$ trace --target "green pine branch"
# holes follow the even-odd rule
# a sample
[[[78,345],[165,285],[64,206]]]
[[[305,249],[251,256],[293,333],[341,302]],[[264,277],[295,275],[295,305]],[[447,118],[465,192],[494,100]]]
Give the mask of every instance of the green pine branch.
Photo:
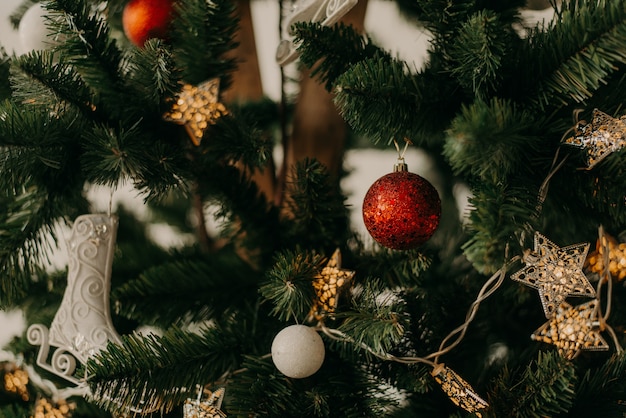
[[[177,126],[169,125],[150,124],[148,120],[141,120],[132,125],[126,126],[120,122],[117,126],[97,124],[81,133],[81,143],[80,166],[83,171],[87,182],[114,187],[130,181],[144,196],[146,200],[155,200],[165,198],[174,190],[189,191],[188,184],[193,175],[193,169],[190,165],[186,150],[182,144],[166,137],[168,132],[175,136]]]
[[[0,150],[0,171],[5,173],[0,182],[5,195],[3,199],[4,215],[0,223],[2,253],[0,263],[3,291],[0,297],[0,305],[10,304],[28,289],[29,283],[37,277],[39,268],[49,263],[47,257],[56,237],[54,226],[56,221],[86,211],[87,205],[82,195],[83,179],[75,165],[77,157],[76,147],[71,143],[81,125],[80,119],[70,112],[57,116],[39,107],[24,111],[23,107],[6,101],[2,106],[7,123],[0,124],[0,142],[4,145]]]
[[[295,34],[293,41],[297,46],[300,56],[301,63],[310,68],[312,77],[317,76],[321,82],[325,84],[326,90],[331,91],[336,79],[352,65],[367,58],[379,57],[383,59],[390,59],[389,54],[374,45],[370,39],[358,33],[350,26],[346,26],[341,23],[332,27],[323,26],[319,23],[305,22],[300,22],[293,25]]]
[[[111,35],[105,19],[97,13],[92,13],[89,6],[85,1],[63,0],[52,0],[45,4],[51,16],[50,22],[53,22],[58,32],[63,35],[63,41],[55,45],[54,50],[68,63],[72,65],[94,92],[95,98],[94,105],[110,116],[111,120],[123,119],[128,113],[128,109],[120,104],[125,103],[125,99],[132,103],[134,92],[128,90],[126,80],[127,61]]]
[[[168,197],[173,191],[179,191],[188,194],[191,188],[190,183],[194,176],[193,168],[189,163],[185,150],[180,143],[168,141],[165,137],[160,141],[151,141],[149,133],[135,137],[131,143],[127,143],[129,149],[137,150],[137,155],[141,157],[145,163],[145,171],[141,172],[142,176],[132,178],[135,188],[145,196],[145,202],[158,201]],[[116,148],[102,148],[109,158],[126,158],[129,154],[118,153]],[[134,142],[141,138],[142,143]],[[140,149],[143,144],[143,155]]]
[[[0,263],[3,291],[0,300],[1,305],[9,303],[25,291],[38,269],[48,262],[47,255],[55,239],[54,222],[74,216],[88,208],[82,193],[84,179],[76,168],[78,150],[73,142],[81,129],[82,120],[76,113],[69,111],[57,115],[52,113],[44,107],[25,106],[6,101],[2,105],[2,112],[5,117],[4,123],[0,124],[0,171],[5,173],[0,180],[3,193],[4,214],[0,223],[2,255]],[[52,241],[48,242],[48,235]]]
[[[136,182],[143,180],[147,181],[153,175],[154,159],[145,152],[146,146],[154,141],[147,138],[142,133],[137,124],[126,130],[123,126],[116,130],[105,126],[96,126],[93,130],[85,132],[84,141],[86,148],[81,157],[82,168],[88,173],[87,180],[95,184],[110,186],[114,187],[126,179],[132,179]]]
[[[0,406],[0,418],[22,418],[28,416],[31,412],[31,408],[26,406],[21,405],[17,403],[11,403],[11,404]]]
[[[467,234],[470,238],[462,247],[465,255],[479,272],[490,275],[502,267],[504,261],[516,254],[523,253],[519,246],[519,237],[524,234],[528,237],[532,237],[533,227],[536,223],[536,215],[537,195],[527,188],[498,182],[493,184],[483,183],[469,200],[472,209],[469,215],[469,223],[467,227]]]
[[[334,353],[327,351],[324,363],[320,371],[307,379],[289,379],[278,372],[270,360],[250,356],[245,358],[241,372],[233,376],[229,382],[227,392],[232,396],[227,400],[226,411],[235,416],[245,416],[272,417],[297,418],[305,416],[311,416],[331,418],[336,416],[355,418],[387,416],[395,406],[397,401],[390,392],[376,377],[368,374],[361,369],[352,367],[339,359]]]
[[[587,369],[580,379],[576,389],[576,399],[571,409],[580,414],[593,413],[602,416],[616,416],[623,415],[626,411],[626,407],[623,403],[623,394],[626,389],[626,356],[623,352],[613,354],[607,361],[599,366]]]
[[[519,70],[514,75],[516,89],[521,99],[541,112],[549,112],[557,108],[583,104],[593,97],[595,92],[610,80],[614,72],[622,72],[626,59],[626,9],[622,1],[614,0],[598,2],[581,2],[577,0],[563,1],[556,13],[556,19],[550,23],[544,31],[540,27],[532,31],[527,40],[519,50]]]
[[[462,106],[458,116],[453,119],[450,127],[447,131],[443,152],[454,173],[472,181],[495,183],[514,176],[530,175],[535,162],[530,159],[531,154],[540,155],[550,151],[542,141],[544,121],[542,116],[530,112],[510,101],[497,99],[493,99],[488,102],[478,100],[469,105]]]
[[[274,305],[270,313],[281,321],[286,322],[292,321],[303,322],[310,313],[315,294],[312,284],[315,278],[321,271],[327,260],[320,256],[304,251],[296,251],[286,250],[276,255],[273,267],[266,273],[266,280],[259,288],[260,294]]]
[[[137,279],[131,280],[116,288],[112,293],[112,299],[117,301],[119,313],[143,324],[150,324],[165,328],[175,325],[185,326],[193,322],[200,323],[211,320],[220,321],[234,313],[254,304],[257,297],[257,274],[244,262],[235,255],[224,253],[195,258],[184,254],[173,254],[169,256],[172,260],[154,265],[143,272]]]
[[[123,337],[123,345],[109,344],[106,350],[99,353],[85,365],[85,371],[90,377],[88,382],[94,402],[115,414],[128,412],[132,408],[141,408],[144,413],[150,411],[169,411],[181,405],[187,397],[195,398],[197,393],[196,385],[217,381],[227,372],[237,370],[241,363],[243,353],[254,352],[254,343],[250,346],[253,329],[239,321],[226,328],[217,327],[205,328],[198,332],[187,332],[177,328],[171,328],[163,336],[149,335],[131,335]]]
[[[236,62],[234,58],[228,56],[228,52],[237,46],[233,39],[238,26],[238,20],[235,13],[235,5],[232,1],[223,0],[208,2],[201,0],[182,0],[175,3],[176,18],[172,21],[171,40],[174,55],[183,80],[191,84],[197,84],[216,77],[220,78],[220,88],[225,91],[230,85],[230,74],[236,67]]]
[[[74,214],[82,209],[86,210],[86,205],[81,196],[75,196],[73,201],[65,197],[66,201],[32,186],[13,197],[1,199],[2,207],[0,222],[0,307],[9,307],[24,296],[31,282],[36,281],[42,266],[49,264],[49,257],[51,246],[55,243],[56,235],[54,228],[55,222],[65,216]]]
[[[441,75],[428,72],[423,72],[416,75],[410,75],[407,65],[399,60],[384,58],[370,58],[355,64],[347,71],[337,78],[335,89],[336,96],[334,100],[344,118],[357,133],[368,137],[371,141],[389,143],[394,139],[400,141],[406,138],[419,145],[437,143],[441,138],[441,133],[455,110],[457,100],[453,85],[445,83]]]
[[[489,416],[515,416],[522,417],[555,416],[568,412],[574,406],[575,388],[577,382],[576,369],[574,365],[566,360],[555,351],[551,352],[539,352],[536,360],[531,362],[523,371],[513,372],[505,368],[496,382],[488,400],[490,404]]]
[[[493,11],[487,10],[482,10],[471,16],[461,25],[458,32],[446,50],[448,63],[451,75],[468,94],[480,98],[487,98],[501,87],[507,62],[510,58],[512,51],[518,43],[518,38],[510,27],[502,23],[500,16]]]
[[[375,352],[380,354],[389,353],[395,349],[405,335],[408,324],[407,319],[406,307],[400,297],[389,290],[383,294],[384,285],[382,281],[370,278],[359,287],[357,292],[352,294],[351,310],[338,313],[337,317],[341,322],[338,329],[353,339],[355,346],[347,347],[347,351],[359,350],[361,345],[367,346]],[[367,350],[364,354],[369,357]]]
[[[152,42],[145,51],[134,55],[137,59],[126,74],[130,77],[123,88],[127,95],[114,96],[116,103],[110,102],[103,107],[99,91],[91,88],[80,65],[70,54],[75,53],[83,54],[83,50],[65,50],[61,60],[49,52],[36,52],[14,59],[11,78],[15,91],[14,100],[23,101],[31,105],[41,106],[49,112],[52,108],[55,113],[48,116],[41,110],[42,120],[29,120],[33,127],[44,127],[65,125],[65,136],[52,145],[58,150],[61,143],[72,141],[72,146],[60,149],[73,160],[79,158],[85,179],[96,184],[116,185],[129,179],[150,198],[162,196],[175,187],[184,187],[183,180],[189,176],[188,163],[183,150],[169,138],[174,136],[174,126],[161,121],[161,107],[165,97],[176,87],[177,79],[172,79],[172,63],[166,50],[160,48],[158,42]],[[83,27],[98,32],[95,44],[103,45],[103,54],[121,66],[106,39],[107,31],[103,29],[103,21],[81,15],[81,10],[76,4],[73,10],[78,16],[71,19],[66,16],[71,21],[83,19]],[[25,118],[13,111],[10,127],[16,127],[10,136],[12,142],[32,129],[24,124],[15,126],[15,121]],[[63,167],[70,162],[66,159],[54,163]],[[157,89],[150,95],[141,94],[153,88]],[[152,103],[143,103],[147,97],[152,97]],[[47,159],[52,161],[54,154],[47,154]],[[77,109],[83,119],[76,115],[73,109]],[[116,108],[114,112],[108,112],[105,108]],[[56,137],[47,134],[46,139]],[[111,86],[98,86],[106,89]],[[90,56],[98,55],[94,51]],[[150,72],[149,78],[143,78]]]
[[[235,161],[250,170],[261,169],[269,169],[268,164],[271,160],[273,141],[262,130],[255,118],[256,114],[248,112],[248,109],[240,109],[237,114],[221,116],[214,125],[210,126],[205,134],[205,139],[201,145],[200,150],[197,154],[199,163],[211,159],[215,160],[215,155],[220,162]],[[207,157],[206,153],[212,154]]]
[[[179,80],[180,75],[176,68],[176,63],[170,47],[162,41],[157,39],[148,39],[142,48],[134,48],[129,51],[128,65],[126,77],[127,86],[138,95],[135,101],[140,102],[146,116],[151,115],[156,119],[161,117],[164,101],[175,96],[180,89]]]
[[[76,157],[76,147],[74,142],[80,131],[84,126],[79,116],[72,112],[66,112],[59,115],[53,115],[45,108],[20,105],[6,101],[0,104],[0,109],[5,117],[5,123],[0,124],[0,151],[3,157],[0,163],[5,174],[0,179],[5,193],[11,193],[21,189],[26,184],[33,181],[55,187],[53,180],[57,179],[61,168],[67,165],[67,157]],[[70,184],[75,182],[67,180]]]
[[[312,159],[306,159],[296,164],[287,180],[286,204],[288,208],[288,214],[282,221],[281,235],[282,241],[288,248],[298,246],[302,248],[323,249],[330,252],[339,247],[343,246],[350,236],[348,211],[345,205],[345,198],[340,189],[338,184],[319,161]]]
[[[422,279],[422,275],[431,267],[432,261],[432,256],[424,252],[423,249],[416,250],[398,251],[392,250],[382,247],[377,247],[372,250],[367,252],[363,251],[355,261],[357,264],[353,270],[366,272],[370,276],[378,278],[384,282],[388,288],[410,288],[420,285]]]
[[[436,39],[441,38],[435,43],[441,46],[445,45],[444,40],[449,39],[458,29],[462,24],[465,17],[472,12],[473,8],[477,6],[476,2],[472,0],[462,0],[451,3],[445,0],[433,0],[416,2],[412,2],[405,0],[399,0],[398,3],[402,9],[415,16],[418,22],[435,35]]]
[[[100,119],[104,117],[93,105],[94,99],[91,91],[74,67],[69,63],[59,59],[49,51],[33,51],[29,53],[16,58],[11,61],[10,80],[13,89],[12,100],[18,103],[23,103],[55,110],[58,114],[70,106],[77,110],[86,118]]]

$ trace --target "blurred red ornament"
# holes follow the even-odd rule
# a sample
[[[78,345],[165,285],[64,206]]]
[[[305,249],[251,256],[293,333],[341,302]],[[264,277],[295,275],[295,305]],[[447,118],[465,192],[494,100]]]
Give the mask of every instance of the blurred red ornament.
[[[169,31],[169,27],[172,20],[174,0],[130,0],[123,9],[122,22],[124,31],[129,40],[138,47],[143,47],[146,40],[153,38],[166,39]]]
[[[433,234],[438,226],[441,215],[441,201],[435,188],[426,180],[417,174],[406,171],[406,164],[398,164],[395,171],[380,178],[373,184],[365,195],[362,212],[365,225],[372,237],[380,244],[391,249],[406,250],[415,248],[427,241]]]

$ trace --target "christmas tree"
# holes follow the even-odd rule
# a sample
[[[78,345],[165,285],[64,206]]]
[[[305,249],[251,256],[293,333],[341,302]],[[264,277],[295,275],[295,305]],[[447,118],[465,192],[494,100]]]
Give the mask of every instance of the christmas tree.
[[[626,5],[620,0],[554,2],[554,20],[528,28],[520,17],[525,0],[398,1],[404,14],[431,35],[427,61],[421,69],[376,45],[362,29],[367,3],[298,2],[287,21],[278,61],[297,61],[304,75],[297,98],[285,94],[280,104],[264,98],[255,82],[248,2],[217,0],[136,1],[50,0],[43,4],[51,34],[48,47],[18,56],[3,54],[0,66],[0,171],[0,308],[23,310],[29,330],[5,348],[16,355],[4,364],[4,390],[0,391],[0,417],[55,416],[92,417],[130,416],[413,417],[475,416],[492,417],[623,416],[626,411],[626,357],[624,350],[626,251],[626,117]],[[343,153],[348,147],[398,149],[398,159],[364,197],[364,220],[372,237],[354,233],[341,187]],[[95,214],[88,192],[97,186],[115,190],[128,184],[141,196],[149,214],[140,217],[128,207],[111,207],[111,213]],[[436,167],[437,191],[405,161],[405,149],[423,149]],[[164,248],[149,231],[156,224],[166,224],[183,238],[179,246]],[[65,237],[70,259],[66,268],[49,269],[49,250]],[[148,22],[126,16],[132,3],[156,6]],[[468,208],[460,208],[454,191],[463,184],[471,190]],[[27,1],[14,15],[16,25],[35,1]],[[283,150],[283,164],[274,163],[274,148]],[[72,233],[60,234],[57,225],[67,224]]]

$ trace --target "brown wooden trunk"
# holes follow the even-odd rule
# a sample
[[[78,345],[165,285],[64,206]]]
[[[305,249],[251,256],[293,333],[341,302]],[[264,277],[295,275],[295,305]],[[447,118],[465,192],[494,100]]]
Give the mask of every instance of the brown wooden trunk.
[[[238,68],[232,75],[232,83],[229,89],[223,92],[222,99],[227,103],[239,103],[258,100],[262,98],[263,94],[263,88],[258,61],[250,4],[250,0],[235,0],[236,6],[236,12],[240,20],[238,30],[235,35],[234,41],[238,43],[238,47],[231,51],[233,57],[237,60]]]

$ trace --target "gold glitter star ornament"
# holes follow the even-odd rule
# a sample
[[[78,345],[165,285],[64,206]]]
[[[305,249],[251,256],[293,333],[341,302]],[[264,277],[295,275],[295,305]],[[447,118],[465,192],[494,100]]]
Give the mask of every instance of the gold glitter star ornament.
[[[591,123],[588,124],[584,121],[580,121],[576,126],[575,131],[575,135],[564,140],[565,144],[585,149],[587,153],[586,158],[587,169],[591,169],[606,157],[612,153],[626,147],[626,115],[618,119],[612,117],[607,114],[596,109],[594,109]]]
[[[221,117],[229,113],[223,104],[218,102],[220,78],[215,78],[195,86],[186,83],[177,97],[170,110],[163,115],[164,120],[184,126],[193,143],[197,146],[199,146],[205,131],[209,125],[213,125]]]
[[[482,416],[480,411],[489,407],[488,403],[475,393],[474,388],[451,369],[442,364],[436,364],[431,374],[447,395],[454,404],[468,412],[473,413],[479,418]]]
[[[41,398],[37,400],[35,407],[35,414],[30,418],[67,418],[72,416],[72,413],[75,408],[75,403],[68,403],[64,400],[59,400],[56,402],[51,402],[44,398]]]
[[[221,410],[221,405],[225,392],[225,388],[220,388],[213,392],[209,392],[209,397],[205,400],[201,400],[203,392],[201,389],[197,400],[187,399],[183,407],[183,418],[225,418],[228,416],[223,412]]]
[[[610,349],[608,345],[599,332],[599,322],[597,316],[597,300],[595,300],[574,307],[566,302],[560,304],[554,316],[546,323],[531,335],[531,339],[555,345],[563,357],[570,360],[576,357],[582,350],[597,351],[602,351]]]
[[[317,298],[314,302],[309,318],[310,319],[322,320],[326,316],[333,313],[337,307],[339,294],[344,288],[348,288],[356,271],[347,270],[341,268],[341,252],[337,248],[326,265],[315,279],[313,283]]]
[[[522,259],[527,266],[511,275],[511,279],[518,281],[531,287],[536,288],[539,292],[545,315],[548,319],[554,314],[558,306],[569,296],[576,296],[595,297],[595,290],[591,285],[582,270],[589,247],[589,243],[571,245],[561,248],[542,235],[536,232],[534,239],[534,250],[526,253]]]
[[[8,365],[5,366],[6,372],[4,375],[4,389],[7,393],[16,394],[24,401],[27,401],[31,398],[28,390],[29,377],[26,371],[16,366]]]
[[[597,241],[595,251],[589,254],[586,265],[592,273],[596,273],[602,276],[606,271],[615,279],[619,281],[626,279],[626,243],[619,242],[613,237],[605,233]]]

